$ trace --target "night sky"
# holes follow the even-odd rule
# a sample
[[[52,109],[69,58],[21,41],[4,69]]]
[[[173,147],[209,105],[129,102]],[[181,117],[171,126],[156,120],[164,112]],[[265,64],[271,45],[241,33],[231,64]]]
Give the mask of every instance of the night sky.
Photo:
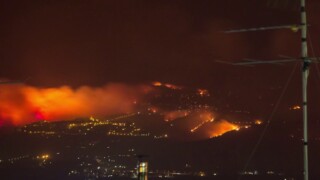
[[[0,2],[0,39],[1,43],[0,54],[1,61],[0,72],[0,77],[4,79],[25,81],[26,84],[41,87],[55,87],[66,85],[77,87],[84,85],[99,87],[112,82],[135,84],[148,83],[154,81],[159,81],[177,84],[183,86],[207,88],[219,102],[232,105],[236,108],[243,107],[266,116],[271,110],[294,66],[294,63],[283,65],[265,65],[253,67],[239,67],[217,63],[216,60],[233,61],[240,61],[245,58],[266,60],[271,59],[279,59],[281,55],[292,57],[300,57],[300,32],[295,33],[289,29],[242,33],[228,34],[222,32],[226,30],[265,26],[275,26],[299,23],[299,1],[287,4],[283,1],[271,0],[250,0],[234,1],[230,0],[218,1],[213,0],[196,1],[186,0],[174,1],[170,0],[154,1],[101,1],[78,0],[62,1],[54,0],[26,1],[6,0]],[[310,51],[310,56],[320,56],[319,32],[320,2],[316,0],[307,1],[309,31],[312,39],[314,52]],[[300,103],[300,97],[301,91],[299,67],[296,72],[284,99],[284,106],[288,107]],[[311,66],[310,86],[311,105],[318,108],[320,100],[318,93],[320,89],[320,73],[315,65]],[[261,106],[257,108],[258,99]]]
[[[235,66],[217,61],[240,62],[246,59],[269,60],[288,58],[300,58],[301,32],[285,29],[236,33],[224,33],[225,30],[300,24],[299,0],[124,0],[0,0],[0,146],[4,147],[1,155],[19,150],[10,136],[11,128],[22,134],[30,131],[20,129],[31,123],[49,125],[45,122],[74,120],[91,117],[104,118],[115,116],[127,118],[135,117],[154,129],[164,131],[157,123],[173,129],[172,134],[178,134],[184,141],[198,132],[211,134],[189,144],[179,140],[172,143],[178,155],[183,151],[188,159],[197,158],[194,153],[211,156],[198,159],[201,165],[211,167],[212,163],[229,162],[236,173],[241,171],[248,157],[251,167],[281,167],[302,176],[302,119],[301,62],[247,66]],[[308,106],[310,154],[310,169],[319,175],[320,84],[320,64],[313,63],[310,67],[308,90]],[[320,0],[307,0],[307,8],[309,57],[320,57]],[[171,154],[171,147],[164,151],[152,142],[161,142],[153,139],[149,147],[161,151],[158,162],[163,163],[162,155]],[[52,142],[52,147],[56,147],[53,141],[46,140],[39,142],[39,147]],[[31,145],[36,141],[20,140],[18,143],[23,147],[25,141]],[[1,82],[10,80],[22,83],[8,85]],[[7,141],[2,141],[2,131],[9,134]],[[102,144],[107,143],[104,130],[104,136],[99,136]],[[180,143],[186,143],[186,151],[180,149]],[[181,155],[182,165],[186,164],[185,156]],[[249,153],[253,149],[254,155],[250,161]],[[263,144],[255,149],[254,143]],[[62,148],[65,141],[59,139]],[[242,125],[249,122],[250,128]],[[238,162],[231,157],[240,158]],[[241,129],[235,140],[235,134]],[[13,168],[15,174],[20,171]],[[282,93],[281,101],[277,104]],[[75,144],[74,149],[79,150]]]

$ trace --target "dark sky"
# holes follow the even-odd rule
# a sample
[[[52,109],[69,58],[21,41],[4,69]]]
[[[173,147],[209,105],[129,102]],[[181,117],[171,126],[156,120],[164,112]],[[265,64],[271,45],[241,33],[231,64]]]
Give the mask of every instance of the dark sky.
[[[1,78],[20,80],[28,79],[27,84],[39,86],[53,86],[70,85],[75,87],[83,85],[101,86],[110,82],[143,83],[157,80],[187,86],[197,86],[211,89],[215,95],[223,95],[228,102],[226,95],[235,94],[230,101],[236,101],[243,102],[249,94],[252,102],[261,95],[269,94],[271,89],[277,89],[276,93],[273,98],[277,97],[294,64],[280,66],[266,65],[255,67],[237,67],[216,63],[215,60],[238,61],[244,58],[267,59],[277,59],[281,55],[300,57],[300,34],[287,29],[283,30],[230,34],[225,34],[221,31],[232,29],[293,24],[299,23],[299,15],[298,0],[289,5],[280,0],[201,0],[160,0],[156,1],[150,0],[120,0],[46,0],[32,1],[2,0],[0,4],[0,57],[1,61],[0,72]],[[320,27],[319,23],[320,11],[320,2],[316,0],[308,0],[308,5],[310,30],[316,55],[319,56]],[[294,79],[297,82],[290,86],[292,97],[300,96],[300,76],[297,70]],[[313,92],[320,89],[316,73],[312,73]],[[299,98],[290,99],[288,104],[299,102]],[[244,98],[238,100],[239,95]]]
[[[232,110],[242,110],[251,112],[252,117],[260,118],[264,121],[268,118],[295,64],[291,63],[283,65],[264,65],[252,67],[241,67],[217,63],[216,60],[233,61],[240,61],[245,58],[266,60],[271,59],[279,59],[279,55],[294,57],[300,57],[300,32],[294,32],[288,29],[254,32],[227,34],[223,33],[224,30],[294,24],[299,24],[300,19],[299,0],[277,0],[0,0],[0,79],[26,80],[26,84],[41,87],[56,87],[64,85],[75,87],[86,85],[99,87],[112,82],[135,84],[161,81],[194,88],[208,88],[219,110],[227,107]],[[290,106],[301,104],[301,69],[300,63],[274,118],[279,122],[295,120],[293,124],[301,124],[302,111],[289,111]],[[319,135],[320,123],[320,66],[312,64],[309,87],[309,124],[312,133]],[[307,0],[309,34],[313,44],[309,44],[309,55],[320,57],[320,0]]]

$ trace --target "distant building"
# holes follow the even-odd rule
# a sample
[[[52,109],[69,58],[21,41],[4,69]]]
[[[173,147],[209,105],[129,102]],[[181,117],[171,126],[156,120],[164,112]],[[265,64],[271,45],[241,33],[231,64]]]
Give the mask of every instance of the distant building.
[[[147,174],[148,176],[148,162],[139,162],[138,167],[138,180],[146,180],[148,179]]]

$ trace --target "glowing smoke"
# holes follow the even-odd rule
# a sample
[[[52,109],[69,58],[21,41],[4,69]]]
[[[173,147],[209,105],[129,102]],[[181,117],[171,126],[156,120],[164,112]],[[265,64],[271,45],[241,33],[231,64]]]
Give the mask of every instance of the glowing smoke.
[[[180,118],[188,116],[190,113],[190,111],[188,110],[177,110],[175,111],[168,111],[163,113],[164,115],[164,120],[167,121],[172,121],[177,119]]]
[[[0,93],[0,126],[5,124],[16,125],[21,125],[34,122],[41,120],[53,121],[62,120],[68,120],[80,117],[87,117],[91,115],[100,116],[121,113],[129,113],[133,111],[137,100],[139,101],[145,94],[151,91],[150,86],[129,86],[121,84],[110,84],[100,88],[93,88],[85,86],[75,89],[65,86],[57,88],[40,88],[22,85],[2,85]]]

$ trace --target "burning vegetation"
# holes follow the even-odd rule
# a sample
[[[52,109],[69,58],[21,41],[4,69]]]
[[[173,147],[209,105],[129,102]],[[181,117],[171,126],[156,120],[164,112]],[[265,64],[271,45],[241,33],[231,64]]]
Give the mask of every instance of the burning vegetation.
[[[233,131],[239,131],[240,129],[241,128],[237,125],[227,121],[228,120],[220,120],[222,121],[216,122],[215,123],[211,125],[211,130],[209,132],[210,138],[212,138],[220,136],[228,132]]]
[[[153,86],[158,87],[165,87],[169,89],[176,90],[180,90],[184,88],[181,86],[176,85],[167,83],[163,83],[158,81],[156,81],[152,83]]]

